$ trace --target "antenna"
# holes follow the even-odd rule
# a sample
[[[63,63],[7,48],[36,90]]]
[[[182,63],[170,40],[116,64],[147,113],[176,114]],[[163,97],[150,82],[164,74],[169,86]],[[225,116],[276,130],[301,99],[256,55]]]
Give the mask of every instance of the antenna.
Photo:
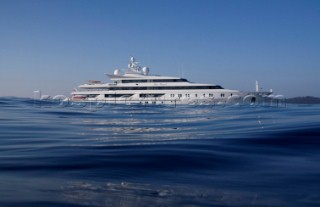
[[[134,57],[132,57],[131,56],[130,61],[128,65],[128,68],[132,71],[136,72],[140,72],[141,71],[141,67],[138,65],[138,61],[137,63]]]

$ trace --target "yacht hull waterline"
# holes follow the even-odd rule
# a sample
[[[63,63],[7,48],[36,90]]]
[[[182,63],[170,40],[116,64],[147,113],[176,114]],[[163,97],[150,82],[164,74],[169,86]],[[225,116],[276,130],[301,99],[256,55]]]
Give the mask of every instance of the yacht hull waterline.
[[[70,98],[67,98],[63,101],[78,102],[96,102],[110,104],[126,104],[149,105],[176,105],[180,104],[197,105],[225,104],[250,103],[261,103],[272,96],[272,91],[259,91],[258,83],[256,82],[256,92],[247,92],[223,88],[219,85],[195,83],[191,82],[184,78],[167,76],[153,75],[149,75],[149,67],[140,67],[137,61],[131,56],[127,71],[123,74],[121,70],[116,69],[113,74],[106,74],[113,83],[103,83],[100,81],[91,80],[87,83],[78,86],[78,88],[73,90]]]

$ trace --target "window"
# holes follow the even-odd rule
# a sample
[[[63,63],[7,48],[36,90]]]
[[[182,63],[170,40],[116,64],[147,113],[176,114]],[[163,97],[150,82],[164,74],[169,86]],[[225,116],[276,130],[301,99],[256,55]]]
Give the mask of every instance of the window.
[[[104,94],[105,98],[114,98],[125,97],[129,97],[133,95],[134,94],[105,94],[105,96]]]
[[[147,80],[122,80],[122,83],[142,83],[147,82]]]
[[[154,97],[155,98],[163,96],[165,94],[140,94],[139,97],[144,97],[142,98],[149,97]]]
[[[89,98],[94,98],[98,96],[100,94],[90,94],[86,96]]]
[[[110,87],[109,90],[177,90],[194,89],[222,89],[221,86],[159,86],[154,86],[144,87],[135,86],[131,87]]]
[[[154,82],[164,82],[162,83],[169,82],[188,82],[188,80],[184,79],[130,79],[126,80],[123,80],[120,82],[125,83],[139,83]]]

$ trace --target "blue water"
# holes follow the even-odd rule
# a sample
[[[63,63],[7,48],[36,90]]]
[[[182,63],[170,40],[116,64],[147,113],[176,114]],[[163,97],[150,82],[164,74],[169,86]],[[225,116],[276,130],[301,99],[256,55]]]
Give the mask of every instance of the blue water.
[[[175,107],[155,106],[143,106],[77,105],[64,107],[54,103],[39,103],[29,99],[11,98],[0,98],[0,206],[10,207],[31,206],[95,207],[110,206],[133,207],[156,206],[226,206],[245,207],[249,206],[262,207],[279,206],[283,207],[320,206],[320,105],[305,106],[289,105],[285,107],[263,106],[182,106]]]

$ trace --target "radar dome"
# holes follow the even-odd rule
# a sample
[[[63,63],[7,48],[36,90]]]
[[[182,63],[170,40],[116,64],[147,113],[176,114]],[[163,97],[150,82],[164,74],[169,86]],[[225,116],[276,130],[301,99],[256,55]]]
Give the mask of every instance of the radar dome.
[[[121,70],[120,69],[116,69],[115,71],[114,69],[114,75],[121,75]]]
[[[149,73],[149,68],[148,67],[144,67],[143,66],[142,71],[144,75],[148,75]]]

